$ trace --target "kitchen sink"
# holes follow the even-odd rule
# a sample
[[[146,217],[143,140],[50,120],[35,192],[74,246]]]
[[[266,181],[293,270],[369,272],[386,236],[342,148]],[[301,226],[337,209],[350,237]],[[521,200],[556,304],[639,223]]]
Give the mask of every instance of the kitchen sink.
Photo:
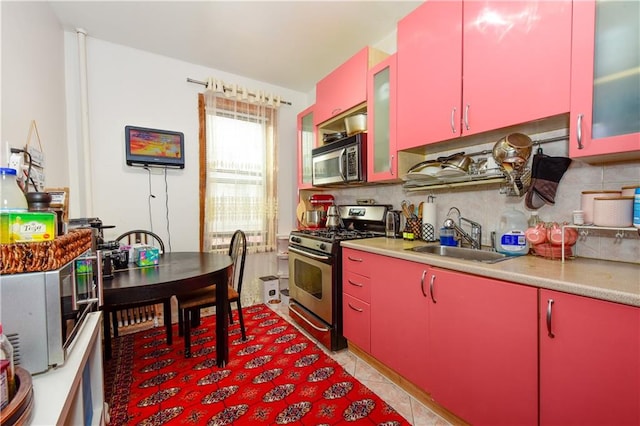
[[[407,250],[423,253],[433,254],[439,256],[448,257],[466,260],[478,261],[486,263],[495,263],[515,257],[492,251],[450,246],[432,245],[428,245],[424,246],[419,246],[408,249]]]

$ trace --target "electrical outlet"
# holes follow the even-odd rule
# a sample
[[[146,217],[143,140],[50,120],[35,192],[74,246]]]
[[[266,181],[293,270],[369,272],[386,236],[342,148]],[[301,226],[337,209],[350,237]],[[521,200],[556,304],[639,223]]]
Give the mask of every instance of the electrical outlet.
[[[24,165],[24,154],[20,153],[12,153],[9,159],[9,163],[8,167],[16,170],[17,172],[17,179],[19,180],[22,178]]]

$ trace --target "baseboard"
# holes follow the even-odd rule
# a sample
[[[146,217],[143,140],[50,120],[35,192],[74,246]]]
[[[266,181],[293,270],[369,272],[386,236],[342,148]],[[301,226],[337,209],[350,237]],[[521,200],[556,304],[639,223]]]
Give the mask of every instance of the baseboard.
[[[421,403],[453,425],[469,425],[469,424],[433,400],[429,394],[395,371],[385,365],[353,343],[348,342],[348,347],[349,351],[366,362],[389,380],[404,390]]]

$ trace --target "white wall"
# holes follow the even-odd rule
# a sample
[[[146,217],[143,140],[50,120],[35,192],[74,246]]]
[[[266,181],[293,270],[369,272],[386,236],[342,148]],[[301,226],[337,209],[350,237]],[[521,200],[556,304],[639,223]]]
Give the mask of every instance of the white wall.
[[[1,85],[2,91],[0,140],[2,144],[0,164],[6,165],[5,142],[15,148],[23,148],[26,143],[29,130],[32,120],[36,121],[45,156],[45,166],[46,184],[50,187],[63,187],[69,184],[68,164],[66,153],[64,57],[64,46],[62,29],[57,19],[47,4],[38,2],[0,2],[1,13],[2,33],[1,41],[2,69]],[[37,144],[35,134],[30,144]]]
[[[296,160],[296,117],[299,106],[307,103],[306,95],[226,73],[92,38],[88,33],[87,42],[87,64],[89,103],[90,140],[91,150],[93,210],[89,215],[100,217],[104,223],[117,226],[114,230],[105,231],[106,238],[133,228],[151,229],[172,245],[174,251],[198,249],[198,207],[198,124],[197,93],[204,91],[204,86],[186,82],[187,77],[202,81],[211,76],[233,83],[277,93],[294,105],[280,108],[279,177],[280,211],[279,232],[288,233],[293,223]],[[125,124],[179,131],[185,133],[186,166],[184,170],[168,170],[166,174],[160,169],[146,170],[125,165],[124,130]],[[68,75],[77,75],[77,38],[75,32],[65,32],[65,39],[68,69]],[[68,94],[71,100],[68,113],[70,117],[78,117],[78,103],[72,98],[78,94],[70,87]],[[70,144],[79,144],[78,139],[71,137]]]

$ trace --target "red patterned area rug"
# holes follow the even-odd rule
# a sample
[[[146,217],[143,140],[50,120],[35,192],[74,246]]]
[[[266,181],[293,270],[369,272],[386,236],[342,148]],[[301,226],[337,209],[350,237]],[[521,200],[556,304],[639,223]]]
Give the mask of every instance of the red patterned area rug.
[[[113,358],[105,364],[105,397],[110,407],[111,424],[161,425],[166,424],[229,425],[275,425],[279,424],[326,425],[360,424],[365,425],[409,425],[407,421],[370,390],[358,381],[298,330],[264,304],[243,308],[248,341],[242,342],[237,318],[229,329],[229,362],[224,369],[215,366],[215,316],[205,317],[201,325],[192,331],[192,358],[184,359],[184,339],[177,338],[177,329],[174,325],[174,344],[168,347],[162,327],[114,338]]]

